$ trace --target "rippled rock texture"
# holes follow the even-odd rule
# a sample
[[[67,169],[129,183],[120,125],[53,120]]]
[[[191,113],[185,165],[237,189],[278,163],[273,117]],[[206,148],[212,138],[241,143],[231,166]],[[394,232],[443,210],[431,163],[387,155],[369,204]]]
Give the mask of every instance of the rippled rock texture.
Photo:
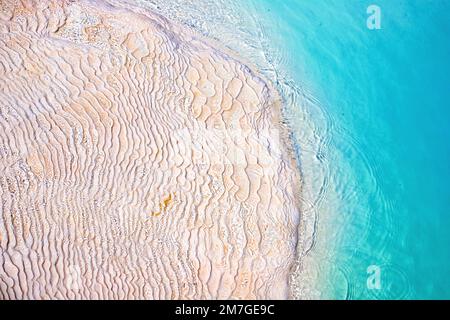
[[[299,178],[294,160],[287,146],[289,140],[280,122],[280,109],[277,95],[260,76],[215,45],[153,13],[117,2],[87,1],[1,1],[0,16],[0,299],[74,299],[190,299],[241,298],[256,299],[289,297],[288,277],[295,256],[299,215]]]

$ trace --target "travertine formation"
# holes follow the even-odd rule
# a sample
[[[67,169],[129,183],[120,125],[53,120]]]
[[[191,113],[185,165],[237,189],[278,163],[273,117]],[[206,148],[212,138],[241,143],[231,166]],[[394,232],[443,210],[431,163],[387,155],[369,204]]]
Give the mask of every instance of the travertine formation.
[[[280,121],[280,108],[276,94],[260,76],[215,45],[153,13],[114,1],[0,1],[0,299],[64,299],[69,298],[92,299],[195,299],[236,298],[241,299],[288,298],[288,279],[297,244],[299,178],[295,162],[287,149],[288,139]]]

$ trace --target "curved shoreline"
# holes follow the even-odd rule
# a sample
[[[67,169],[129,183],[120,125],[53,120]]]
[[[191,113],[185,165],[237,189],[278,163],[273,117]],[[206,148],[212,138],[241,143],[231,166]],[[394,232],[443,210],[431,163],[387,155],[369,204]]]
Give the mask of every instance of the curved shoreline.
[[[271,83],[226,51],[217,49],[211,42],[149,11],[121,6],[119,1],[83,1],[68,3],[46,1],[30,7],[6,7],[8,2],[1,3],[6,14],[1,16],[2,38],[9,51],[2,56],[11,70],[6,80],[16,84],[15,89],[1,81],[5,102],[11,99],[23,102],[12,107],[13,121],[0,123],[4,129],[0,138],[10,156],[0,162],[4,178],[1,182],[1,198],[7,206],[3,210],[3,223],[0,227],[3,268],[0,272],[7,280],[0,287],[3,298],[174,298],[229,298],[248,299],[287,298],[289,294],[288,280],[295,259],[298,240],[300,178],[290,142],[288,129],[282,122],[280,97]],[[15,64],[9,52],[18,52],[23,63]],[[41,280],[31,284],[29,272]],[[49,281],[57,284],[48,290]],[[30,265],[25,271],[20,265]],[[14,212],[12,219],[6,212]]]
[[[107,0],[117,5],[124,5],[128,8],[136,9],[143,12],[147,11],[157,15],[169,23],[178,27],[181,32],[187,33],[203,42],[214,49],[232,58],[239,63],[247,67],[267,85],[274,100],[273,106],[276,107],[279,119],[273,122],[278,125],[282,132],[282,143],[287,149],[287,158],[291,160],[296,168],[298,177],[296,189],[298,195],[300,195],[303,182],[301,178],[302,173],[301,168],[299,150],[301,145],[296,145],[294,139],[290,136],[295,134],[284,120],[283,113],[284,104],[282,96],[270,79],[258,70],[256,64],[240,55],[237,51],[230,48],[216,39],[204,35],[194,28],[180,21],[166,17],[161,13],[150,9],[145,2],[138,2],[131,0]],[[304,215],[302,211],[302,202],[298,196],[296,205],[300,212],[297,241],[296,258],[292,265],[288,281],[289,283],[289,299],[306,299],[315,298],[315,295],[310,292],[306,293],[296,286],[305,280],[303,272],[305,272],[306,268],[302,259],[306,253],[301,251],[297,248],[307,248],[312,245],[305,237],[310,235],[300,234],[301,230],[307,233],[307,229],[314,225],[318,221],[312,221],[311,217]],[[314,220],[318,219],[315,216]]]

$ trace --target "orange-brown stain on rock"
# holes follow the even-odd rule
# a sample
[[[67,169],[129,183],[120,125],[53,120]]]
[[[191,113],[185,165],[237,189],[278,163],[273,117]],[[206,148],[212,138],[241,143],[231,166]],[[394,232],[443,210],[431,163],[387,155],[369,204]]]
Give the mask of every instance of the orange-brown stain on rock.
[[[160,210],[157,212],[152,212],[152,214],[151,215],[155,217],[161,215],[169,206],[173,201],[173,199],[176,194],[174,193],[173,192],[173,196],[172,193],[163,199],[159,206]]]

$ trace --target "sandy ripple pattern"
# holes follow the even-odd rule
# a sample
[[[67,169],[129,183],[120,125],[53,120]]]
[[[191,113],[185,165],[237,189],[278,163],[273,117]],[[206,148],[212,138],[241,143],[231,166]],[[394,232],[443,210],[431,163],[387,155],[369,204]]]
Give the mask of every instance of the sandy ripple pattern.
[[[288,280],[295,258],[300,217],[298,198],[300,178],[290,145],[289,132],[282,123],[280,98],[267,81],[225,49],[155,13],[116,1],[0,1],[0,299],[282,299],[290,297]]]

